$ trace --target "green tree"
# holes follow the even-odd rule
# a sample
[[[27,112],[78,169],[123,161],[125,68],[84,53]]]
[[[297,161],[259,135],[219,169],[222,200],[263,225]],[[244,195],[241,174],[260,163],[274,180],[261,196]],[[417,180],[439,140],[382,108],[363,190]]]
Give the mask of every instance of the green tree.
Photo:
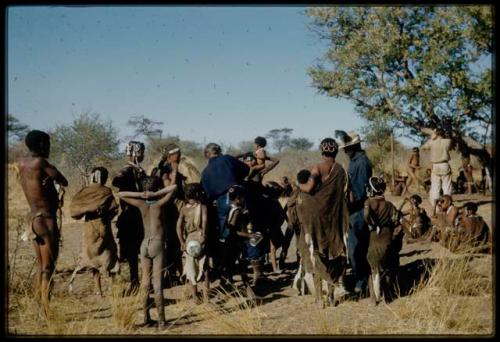
[[[277,153],[281,153],[284,148],[290,145],[290,136],[293,131],[293,129],[289,128],[282,128],[280,129],[273,129],[268,132],[266,136],[268,138],[272,139],[273,143],[273,147],[279,152]]]
[[[491,169],[492,156],[486,148],[486,143],[491,140],[491,128],[493,121],[492,106],[491,67],[493,14],[490,6],[449,6],[443,7],[427,6],[405,7],[332,7],[311,8],[305,11],[312,21],[308,27],[328,42],[328,49],[323,60],[308,70],[314,87],[322,94],[353,101],[361,116],[369,121],[379,120],[396,129],[424,140],[430,129],[441,128],[449,135],[461,153],[477,155],[482,163]]]
[[[117,130],[113,126],[111,121],[103,121],[99,114],[82,113],[70,125],[58,125],[51,133],[51,158],[68,168],[79,170],[79,173],[86,184],[87,177],[92,168],[99,165],[107,165],[119,158],[118,144],[119,142]]]
[[[127,125],[134,128],[134,133],[132,137],[134,139],[140,136],[145,137],[148,141],[152,139],[161,139],[162,133],[163,133],[162,129],[156,127],[163,125],[164,122],[154,121],[141,115],[142,116],[133,116],[128,120]]]
[[[311,149],[313,147],[314,143],[306,138],[300,137],[298,138],[294,138],[290,140],[289,148],[300,151],[307,151]]]
[[[8,136],[9,142],[18,142],[22,140],[26,135],[28,133],[29,129],[28,125],[26,125],[20,122],[14,115],[10,114],[8,114],[7,119],[7,126]]]

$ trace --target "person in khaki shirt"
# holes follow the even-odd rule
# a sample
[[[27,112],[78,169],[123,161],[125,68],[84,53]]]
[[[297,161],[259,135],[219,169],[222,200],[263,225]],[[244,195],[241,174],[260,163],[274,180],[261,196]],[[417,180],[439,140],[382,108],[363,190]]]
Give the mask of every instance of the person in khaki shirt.
[[[442,129],[437,129],[432,131],[431,138],[426,143],[421,146],[421,150],[430,150],[430,160],[432,164],[431,181],[431,187],[429,193],[429,198],[432,208],[432,216],[436,217],[436,205],[440,195],[440,190],[442,189],[444,195],[451,195],[452,187],[451,172],[451,168],[449,164],[450,157],[449,152],[451,148],[451,139],[443,137],[444,133]]]

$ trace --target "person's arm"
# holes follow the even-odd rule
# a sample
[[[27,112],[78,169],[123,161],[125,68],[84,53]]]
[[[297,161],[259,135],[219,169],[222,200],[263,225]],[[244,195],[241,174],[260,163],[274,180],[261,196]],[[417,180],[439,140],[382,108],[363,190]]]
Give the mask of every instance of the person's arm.
[[[185,242],[183,236],[183,230],[184,214],[184,210],[181,210],[177,221],[176,230],[178,238],[180,243],[181,249],[183,252],[185,249]]]
[[[271,171],[273,169],[278,165],[280,161],[277,159],[273,158],[272,163],[266,167],[261,171],[261,174],[264,175]]]
[[[139,208],[143,208],[145,204],[144,200],[142,199],[137,199],[139,198],[143,198],[140,196],[144,196],[144,192],[118,192],[116,195],[121,199],[127,203]]]
[[[157,191],[150,194],[150,197],[160,197],[166,194],[168,194],[176,191],[177,190],[177,186],[176,184],[172,184],[172,185],[167,186]]]
[[[200,242],[202,246],[206,243],[207,239],[207,232],[208,216],[207,209],[206,205],[201,204],[201,240]]]
[[[156,196],[163,196],[158,200],[157,205],[162,206],[166,204],[172,197],[174,195],[176,188],[177,190],[177,185],[174,184],[154,193],[156,198]]]
[[[420,149],[423,150],[429,150],[430,148],[432,139],[427,140],[423,145],[421,145]]]
[[[41,166],[45,173],[58,184],[59,184],[64,187],[68,186],[68,181],[56,167],[50,164],[47,160],[43,159],[42,160],[42,164]]]
[[[300,190],[304,192],[309,193],[313,190],[317,183],[317,179],[321,176],[318,169],[316,165],[311,169],[311,174],[308,180],[305,184],[298,184]]]

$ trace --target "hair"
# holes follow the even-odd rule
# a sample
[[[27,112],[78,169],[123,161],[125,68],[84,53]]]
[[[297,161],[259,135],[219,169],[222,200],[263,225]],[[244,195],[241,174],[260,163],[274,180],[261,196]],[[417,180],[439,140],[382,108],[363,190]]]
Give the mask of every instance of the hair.
[[[147,176],[142,180],[141,184],[143,188],[144,191],[156,191],[160,189],[161,187],[161,180],[159,177],[151,176]]]
[[[445,130],[442,128],[437,128],[435,131],[437,135],[442,136],[440,137],[444,137],[445,133]]]
[[[104,167],[100,166],[98,167],[94,167],[91,172],[91,181],[92,183],[96,183],[104,185],[106,182],[108,178],[108,170]]]
[[[297,173],[297,180],[299,184],[303,184],[307,183],[307,182],[311,175],[311,172],[305,168]]]
[[[368,182],[369,190],[369,194],[372,196],[382,195],[385,192],[386,188],[386,183],[383,178],[373,176],[375,177],[370,177]]]
[[[190,199],[194,200],[201,201],[202,197],[202,188],[200,183],[189,183],[184,186],[184,191],[186,199]]]
[[[282,179],[283,183],[289,183],[289,178],[287,176],[283,176]]]
[[[218,155],[222,153],[222,149],[221,149],[220,145],[219,145],[215,143],[211,143],[207,144],[204,150],[205,157],[210,151],[213,155],[214,154]]]
[[[234,185],[230,187],[228,191],[228,196],[230,201],[233,201],[238,198],[243,198],[245,194],[245,190],[243,186],[238,185]]]
[[[254,139],[254,143],[261,147],[265,147],[267,144],[267,140],[263,137],[259,136]]]
[[[143,152],[145,151],[145,147],[144,143],[137,141],[129,141],[126,147],[126,155],[129,156],[136,156],[134,155],[138,152]]]
[[[422,199],[419,195],[415,194],[411,196],[410,199],[413,202],[417,205],[420,205],[422,203]]]
[[[452,196],[447,194],[444,195],[443,194],[439,200],[439,202],[441,202],[445,199],[449,199],[450,204],[454,203],[453,202]]]
[[[337,142],[332,138],[326,138],[322,140],[320,144],[320,148],[321,154],[327,157],[335,158],[338,152],[339,147],[338,146]]]
[[[45,146],[49,144],[50,142],[50,136],[46,133],[42,131],[37,130],[33,130],[29,132],[28,133],[25,138],[25,143],[29,150],[35,152],[40,152],[43,148]]]
[[[478,207],[477,203],[472,202],[468,202],[464,204],[464,208],[468,211],[472,211],[475,215],[477,213]]]
[[[419,152],[419,148],[417,147],[413,147],[412,150],[414,152]]]
[[[178,153],[179,151],[180,153],[180,148],[177,144],[173,143],[169,143],[171,144],[167,144],[163,149],[163,153],[165,154],[169,154],[171,150],[179,149]]]

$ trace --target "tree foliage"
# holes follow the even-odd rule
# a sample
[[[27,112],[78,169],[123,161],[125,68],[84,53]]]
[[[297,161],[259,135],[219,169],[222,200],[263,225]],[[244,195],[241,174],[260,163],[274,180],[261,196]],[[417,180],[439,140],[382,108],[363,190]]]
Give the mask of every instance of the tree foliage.
[[[294,138],[290,140],[289,148],[299,151],[307,151],[311,149],[313,147],[314,143],[306,138],[300,137],[298,138]]]
[[[119,141],[117,131],[110,121],[103,121],[99,114],[84,113],[79,116],[69,125],[58,125],[51,133],[51,158],[60,163],[72,169],[76,168],[80,171],[80,175],[85,178],[93,167],[108,164],[119,157],[118,145]]]
[[[20,141],[25,137],[29,130],[29,129],[28,125],[26,125],[20,122],[14,115],[10,114],[8,114],[7,119],[7,128],[9,141]]]
[[[141,115],[142,116],[133,116],[128,120],[127,125],[134,128],[134,135],[131,137],[134,139],[140,136],[144,136],[147,140],[161,138],[163,131],[157,126],[161,126],[164,122],[154,121]]]
[[[483,145],[491,138],[492,112],[492,71],[489,63],[493,51],[492,38],[493,16],[492,7],[482,6],[437,7],[433,6],[371,7],[330,7],[311,8],[306,11],[311,20],[309,27],[328,43],[328,49],[322,61],[308,70],[314,87],[322,94],[353,101],[360,115],[369,121],[377,120],[397,129],[424,138],[427,129],[442,128],[453,140],[455,145],[464,154],[471,153],[477,155],[484,164],[491,165],[491,156]],[[482,144],[475,143],[479,138]]]
[[[279,129],[273,129],[268,132],[266,136],[266,137],[271,139],[272,141],[273,146],[280,154],[284,148],[290,145],[290,136],[293,131],[293,129],[289,128],[283,128]]]

